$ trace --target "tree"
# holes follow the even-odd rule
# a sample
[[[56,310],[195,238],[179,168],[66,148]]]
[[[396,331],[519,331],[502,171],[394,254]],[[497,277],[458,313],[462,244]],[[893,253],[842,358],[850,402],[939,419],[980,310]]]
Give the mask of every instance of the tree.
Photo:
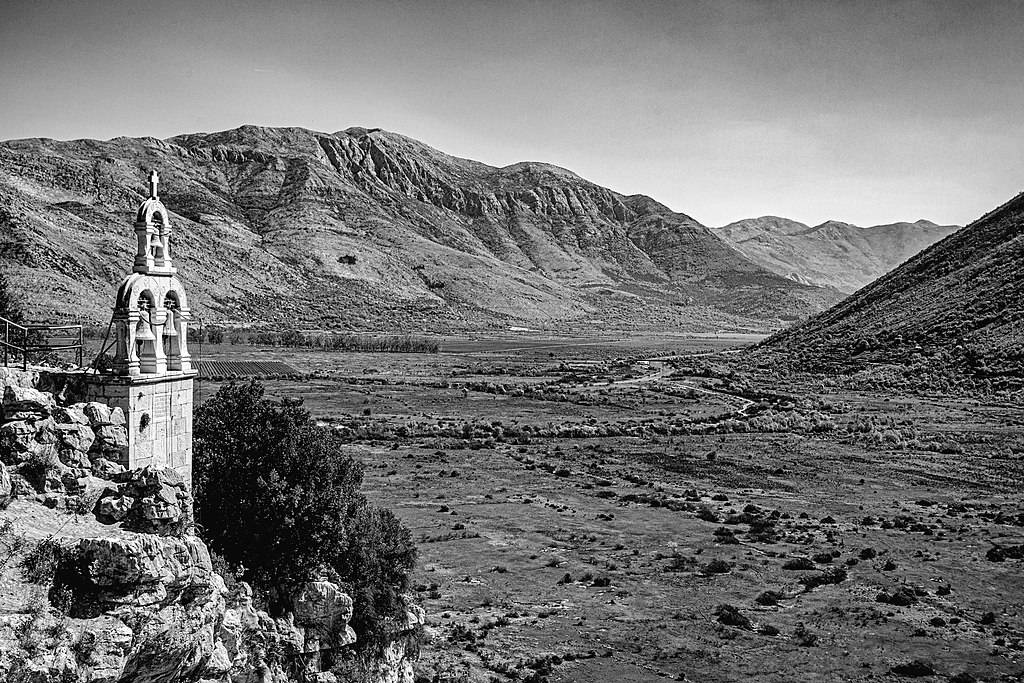
[[[225,385],[195,412],[194,488],[197,520],[210,547],[232,564],[244,567],[242,576],[263,596],[267,609],[280,614],[290,608],[292,597],[304,582],[326,575],[340,582],[355,600],[352,624],[364,646],[382,642],[386,617],[395,615],[415,561],[415,551],[409,531],[390,512],[370,505],[360,492],[362,464],[342,453],[342,441],[333,430],[318,426],[298,401],[275,402],[264,398],[264,386],[256,380]]]
[[[22,324],[24,320],[19,304],[12,291],[6,276],[0,272],[0,316],[18,324]]]

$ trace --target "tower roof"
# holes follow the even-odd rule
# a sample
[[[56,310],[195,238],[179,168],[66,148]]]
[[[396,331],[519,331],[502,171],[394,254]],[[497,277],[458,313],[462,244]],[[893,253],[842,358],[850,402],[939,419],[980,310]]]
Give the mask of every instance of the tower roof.
[[[153,222],[154,216],[159,215],[159,222],[166,227],[170,225],[167,215],[167,210],[159,199],[151,197],[145,200],[139,207],[136,219],[137,223],[148,223]]]

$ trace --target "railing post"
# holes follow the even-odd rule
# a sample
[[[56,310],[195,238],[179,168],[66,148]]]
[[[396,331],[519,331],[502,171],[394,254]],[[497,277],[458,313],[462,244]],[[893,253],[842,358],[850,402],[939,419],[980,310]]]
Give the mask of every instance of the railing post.
[[[0,347],[2,347],[3,367],[10,367],[12,361],[17,365],[17,354],[21,353],[21,368],[27,372],[32,351],[40,350],[49,353],[52,349],[55,353],[72,350],[76,351],[76,363],[81,368],[84,361],[85,348],[84,337],[84,328],[81,323],[74,325],[45,326],[39,325],[21,325],[0,315],[1,328],[0,335]],[[63,332],[68,336],[54,337],[48,335],[57,332]],[[20,344],[13,338],[20,335]],[[39,338],[39,343],[33,342]],[[73,332],[67,334],[68,329]],[[110,328],[108,325],[108,337]]]

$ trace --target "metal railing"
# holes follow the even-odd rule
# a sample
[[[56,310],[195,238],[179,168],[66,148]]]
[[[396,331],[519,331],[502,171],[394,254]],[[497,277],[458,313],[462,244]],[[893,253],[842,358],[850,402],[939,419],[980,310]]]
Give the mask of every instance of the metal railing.
[[[3,333],[0,343],[2,347],[3,364],[6,368],[13,359],[16,365],[19,355],[23,371],[27,370],[31,353],[42,352],[46,353],[72,350],[76,352],[76,362],[78,367],[82,366],[84,347],[84,336],[82,324],[53,326],[39,325],[22,325],[6,318],[0,317],[0,323]]]

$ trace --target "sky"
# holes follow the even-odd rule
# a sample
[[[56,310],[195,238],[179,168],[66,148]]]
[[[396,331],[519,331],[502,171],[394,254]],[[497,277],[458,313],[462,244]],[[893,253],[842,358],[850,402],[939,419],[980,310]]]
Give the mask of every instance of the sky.
[[[827,2],[557,2],[401,2],[75,1],[0,1],[0,139],[43,137],[62,139],[173,135],[235,128],[241,125],[298,126],[331,133],[352,126],[379,127],[413,137],[450,154],[501,166],[521,161],[550,162],[624,194],[645,194],[710,226],[761,215],[780,215],[813,225],[831,219],[866,225],[921,219],[965,225],[1024,189],[1024,2]]]

